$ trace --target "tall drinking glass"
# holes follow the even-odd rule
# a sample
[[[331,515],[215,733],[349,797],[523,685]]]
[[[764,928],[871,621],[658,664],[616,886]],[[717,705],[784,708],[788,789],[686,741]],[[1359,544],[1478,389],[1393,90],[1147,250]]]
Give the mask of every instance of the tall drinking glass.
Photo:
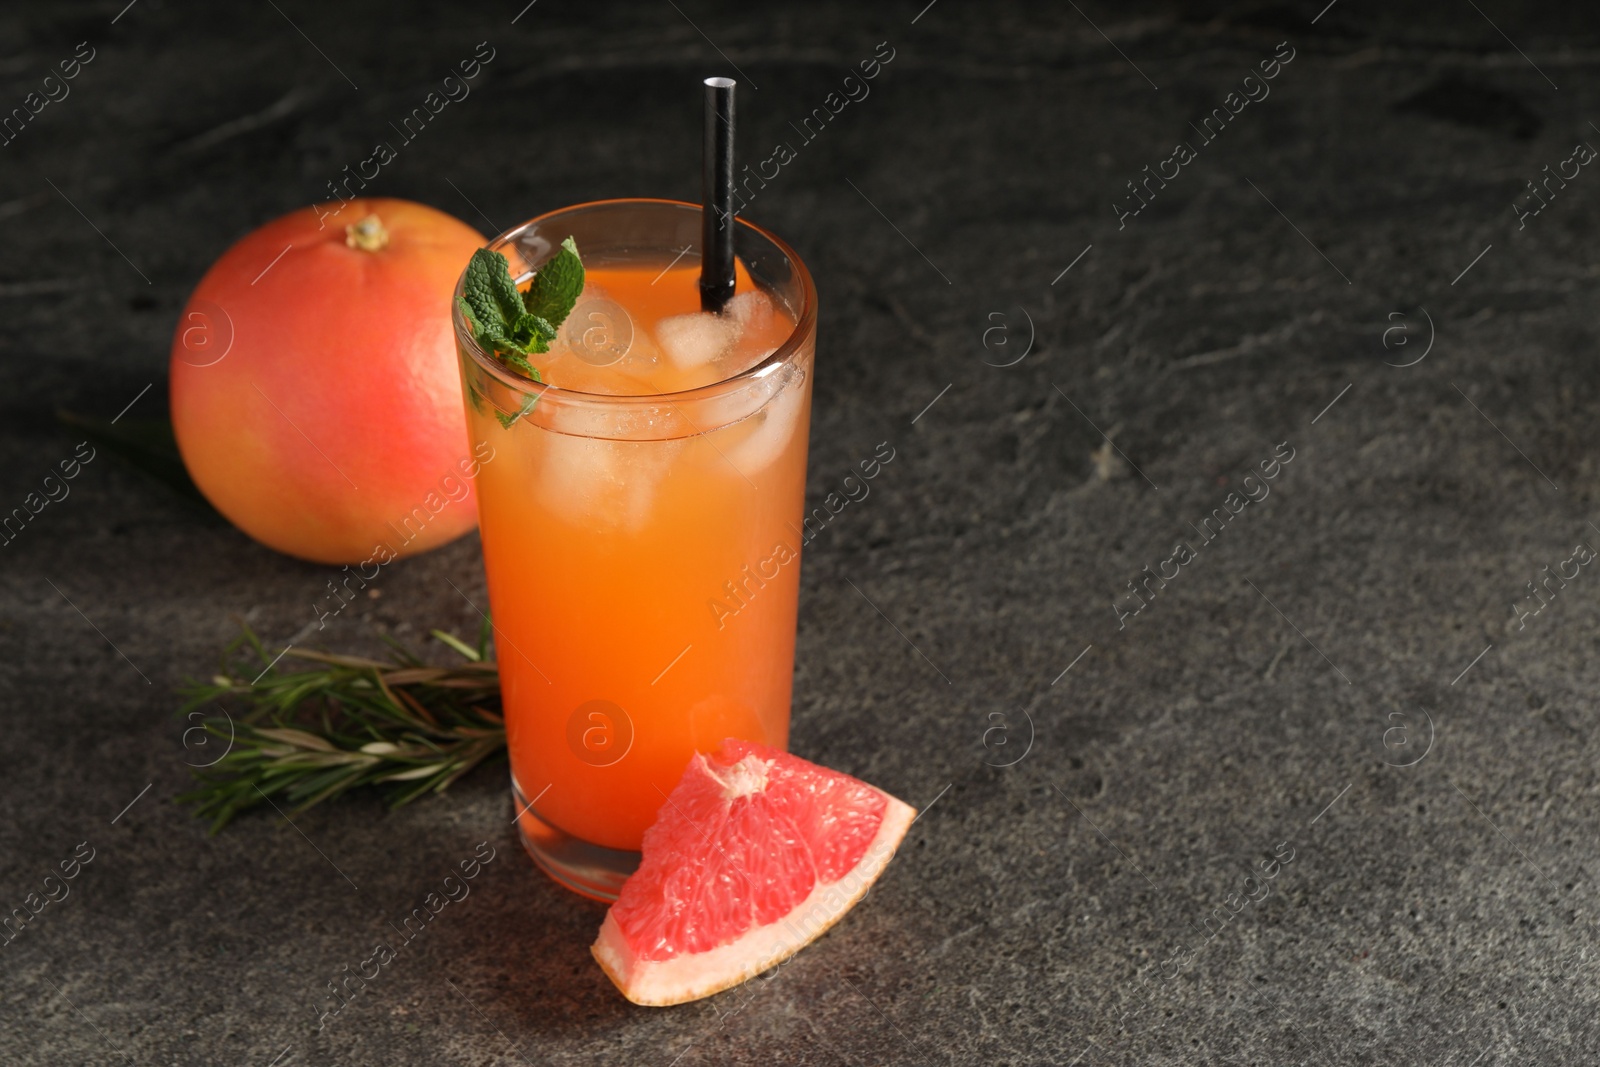
[[[477,344],[457,305],[454,318],[470,431],[481,461],[477,493],[519,832],[533,859],[557,881],[583,894],[610,900],[637,863],[639,842],[696,751],[713,751],[727,736],[787,747],[817,303],[813,282],[800,258],[782,240],[746,222],[735,223],[740,295],[720,318],[696,317],[701,225],[700,206],[665,200],[612,200],[579,205],[537,217],[492,241],[520,281],[539,268],[567,236],[574,236],[587,270],[586,288],[549,357],[534,357],[549,384],[538,384],[508,370]]]

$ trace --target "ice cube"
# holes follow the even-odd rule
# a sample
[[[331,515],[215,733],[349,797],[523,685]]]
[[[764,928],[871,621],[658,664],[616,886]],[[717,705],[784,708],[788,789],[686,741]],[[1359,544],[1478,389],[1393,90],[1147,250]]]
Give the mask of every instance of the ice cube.
[[[751,479],[775,461],[789,445],[795,433],[800,430],[798,425],[805,395],[803,375],[796,373],[784,386],[777,396],[771,399],[762,409],[747,419],[757,424],[748,434],[728,451],[729,462],[744,476]]]
[[[735,296],[727,303],[724,314],[737,323],[742,333],[763,332],[771,327],[773,316],[773,306],[771,300],[765,293],[758,290],[751,290]]]
[[[614,481],[618,458],[612,442],[542,430],[538,435],[542,459],[534,487],[545,507],[575,525],[582,525],[598,510]]]
[[[594,529],[639,530],[648,520],[659,488],[683,444],[679,441],[614,441],[544,431],[540,436],[543,455],[535,488],[544,506],[562,516],[569,523]]]
[[[656,337],[662,351],[674,366],[684,371],[706,367],[725,356],[740,338],[740,324],[737,320],[708,312],[696,312],[662,319],[656,326]]]

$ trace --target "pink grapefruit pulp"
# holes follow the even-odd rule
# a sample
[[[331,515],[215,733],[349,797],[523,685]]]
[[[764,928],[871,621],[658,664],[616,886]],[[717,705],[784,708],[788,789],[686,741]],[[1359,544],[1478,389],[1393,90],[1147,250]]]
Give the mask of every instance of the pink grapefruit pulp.
[[[709,996],[774,967],[827,930],[864,895],[884,869],[917,813],[909,805],[859,780],[757,743],[728,739],[712,757],[697,753],[643,838],[641,863],[608,913],[592,951],[600,966],[629,1000],[642,1005],[665,1006]]]

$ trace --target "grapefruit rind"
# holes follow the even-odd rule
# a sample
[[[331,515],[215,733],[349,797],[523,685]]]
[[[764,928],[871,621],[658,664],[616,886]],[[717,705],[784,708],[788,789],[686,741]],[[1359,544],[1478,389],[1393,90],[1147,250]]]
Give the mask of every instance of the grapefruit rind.
[[[790,913],[773,923],[753,928],[734,940],[709,951],[657,961],[642,960],[632,951],[610,911],[591,950],[600,967],[629,1001],[644,1006],[671,1006],[714,995],[773,968],[822,935],[861,899],[881,875],[917,814],[914,808],[880,790],[886,804],[879,829],[858,863],[835,882],[817,885]]]

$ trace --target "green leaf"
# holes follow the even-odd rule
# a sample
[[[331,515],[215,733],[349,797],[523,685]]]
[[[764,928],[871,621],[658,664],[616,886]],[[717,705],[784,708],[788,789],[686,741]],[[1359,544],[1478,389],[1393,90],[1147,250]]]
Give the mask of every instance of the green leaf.
[[[503,254],[486,249],[477,249],[468,265],[463,288],[464,298],[476,318],[479,330],[497,329],[500,336],[508,335],[511,324],[516,322],[525,312],[522,298],[511,277],[508,261]]]
[[[540,268],[524,298],[526,311],[545,320],[554,327],[559,327],[574,307],[584,287],[584,268],[574,240],[570,235],[562,243],[556,254]]]
[[[520,316],[510,332],[510,336],[513,341],[524,346],[525,351],[529,349],[540,353],[548,351],[548,342],[554,340],[557,334],[557,328],[543,317],[531,313]]]
[[[501,324],[496,323],[478,328],[477,338],[482,345],[494,352],[499,353],[516,350],[516,346]]]
[[[532,410],[538,400],[538,396],[530,395],[525,398],[518,412],[513,415],[508,415],[497,410],[495,413],[497,420],[503,428],[509,430],[515,423]],[[536,371],[534,380],[538,380]]]
[[[537,379],[537,370],[523,355],[515,351],[508,351],[501,354],[504,362],[530,377]]]
[[[461,309],[479,344],[496,354],[510,347],[510,343],[505,333],[504,324],[493,320],[481,321],[475,316],[466,300],[462,299],[460,303]]]

